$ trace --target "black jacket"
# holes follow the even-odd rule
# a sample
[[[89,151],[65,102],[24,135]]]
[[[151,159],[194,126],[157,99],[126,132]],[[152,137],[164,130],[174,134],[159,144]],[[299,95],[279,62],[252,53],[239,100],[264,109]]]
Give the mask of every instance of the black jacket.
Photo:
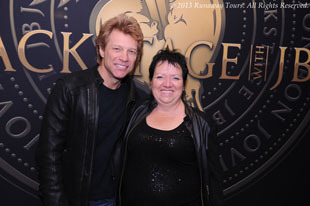
[[[216,146],[214,142],[215,137],[213,134],[214,130],[211,130],[210,124],[208,122],[205,113],[202,112],[189,106],[185,102],[185,111],[186,115],[185,120],[185,125],[192,135],[195,146],[196,153],[198,161],[201,183],[202,206],[217,205],[221,205],[223,198],[221,183],[221,175]],[[124,134],[124,138],[118,142],[114,155],[114,172],[115,178],[118,183],[118,189],[116,199],[116,205],[121,206],[121,198],[122,176],[124,171],[126,159],[126,152],[129,133],[156,107],[156,101],[147,101],[136,109],[131,118]]]
[[[88,206],[88,197],[93,163],[95,138],[97,133],[98,115],[99,109],[97,95],[98,89],[103,80],[96,68],[89,69],[73,73],[58,80],[51,93],[45,108],[44,119],[42,123],[39,141],[36,153],[36,158],[39,174],[39,192],[45,206]],[[138,95],[132,80],[128,76],[123,83],[129,83],[130,93],[128,96],[126,115],[129,117],[137,98],[142,98],[143,92]]]

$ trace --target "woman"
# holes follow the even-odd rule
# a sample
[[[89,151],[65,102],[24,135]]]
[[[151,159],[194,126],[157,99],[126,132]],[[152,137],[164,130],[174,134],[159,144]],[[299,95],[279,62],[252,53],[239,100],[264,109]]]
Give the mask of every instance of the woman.
[[[144,104],[137,108],[132,117],[125,132],[124,138],[117,148],[115,156],[117,180],[119,184],[116,204],[122,206],[166,206],[175,206],[179,205],[192,206],[210,205],[218,202],[220,191],[219,182],[217,177],[218,171],[218,164],[215,160],[214,145],[210,145],[211,136],[209,123],[206,121],[204,113],[194,109],[187,105],[184,100],[184,89],[188,72],[185,57],[177,51],[161,50],[154,57],[149,69],[149,75],[152,94],[152,100],[148,101]]]

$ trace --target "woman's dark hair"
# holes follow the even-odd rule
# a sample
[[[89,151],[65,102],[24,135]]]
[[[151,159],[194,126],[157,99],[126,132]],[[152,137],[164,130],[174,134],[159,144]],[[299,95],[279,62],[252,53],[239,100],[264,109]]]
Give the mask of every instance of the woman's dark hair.
[[[181,68],[182,70],[183,83],[184,87],[187,79],[188,70],[185,56],[179,52],[175,50],[172,50],[167,49],[163,50],[159,50],[157,54],[154,56],[149,68],[149,77],[150,81],[152,81],[155,69],[158,63],[161,62],[168,61],[168,63]]]

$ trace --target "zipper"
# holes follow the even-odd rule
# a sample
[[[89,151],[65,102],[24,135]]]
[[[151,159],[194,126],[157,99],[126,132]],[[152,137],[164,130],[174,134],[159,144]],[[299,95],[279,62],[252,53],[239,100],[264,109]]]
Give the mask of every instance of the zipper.
[[[125,148],[124,161],[123,159],[122,169],[120,177],[119,189],[118,194],[119,192],[119,204],[120,206],[122,205],[121,202],[122,201],[121,194],[122,184],[124,171],[126,159],[127,157],[127,148],[128,138],[126,138]]]
[[[209,187],[207,183],[206,187],[207,195],[207,201],[210,202],[210,196]]]
[[[88,205],[89,191],[91,182],[92,172],[94,151],[95,146],[96,138],[98,123],[98,113],[97,113],[99,108],[98,103],[98,90],[101,83],[102,85],[103,81],[103,80],[97,85],[96,90],[97,88],[96,95],[94,95],[94,101],[93,101],[95,104],[94,110],[95,118],[94,123],[95,121],[94,128],[94,137],[92,143],[92,148],[93,148],[91,152],[90,164],[90,168],[88,176],[87,189],[87,194],[86,205]],[[87,91],[88,99],[88,106],[91,101],[89,101],[90,95],[90,90],[88,87]],[[84,162],[83,166],[85,164]],[[84,172],[84,169],[83,170]]]
[[[204,205],[203,194],[203,184],[202,171],[199,160],[199,154],[197,152],[197,147],[198,149],[197,143],[193,135],[193,130],[192,126],[189,126],[187,123],[185,124],[187,128],[190,132],[191,133],[191,137],[193,140],[193,142],[195,146],[196,156],[198,164],[199,173],[200,177],[200,191],[201,205],[204,206],[205,204]],[[186,114],[187,115],[188,115],[187,111]],[[193,123],[190,124],[192,125]]]
[[[198,166],[199,170],[200,178],[200,191],[201,205],[204,206],[203,193],[203,189],[202,174],[201,168],[202,167]],[[193,134],[191,132],[191,136],[193,140],[195,147],[196,148],[197,148],[197,144],[194,137],[193,138]],[[198,155],[196,151],[196,153],[198,165],[199,165],[198,158],[199,160]]]

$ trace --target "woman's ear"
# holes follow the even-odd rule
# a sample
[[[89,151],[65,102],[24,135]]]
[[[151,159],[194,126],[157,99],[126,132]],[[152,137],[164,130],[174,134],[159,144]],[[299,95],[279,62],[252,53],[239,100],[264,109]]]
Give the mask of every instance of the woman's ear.
[[[152,87],[152,79],[150,82],[150,90]]]

